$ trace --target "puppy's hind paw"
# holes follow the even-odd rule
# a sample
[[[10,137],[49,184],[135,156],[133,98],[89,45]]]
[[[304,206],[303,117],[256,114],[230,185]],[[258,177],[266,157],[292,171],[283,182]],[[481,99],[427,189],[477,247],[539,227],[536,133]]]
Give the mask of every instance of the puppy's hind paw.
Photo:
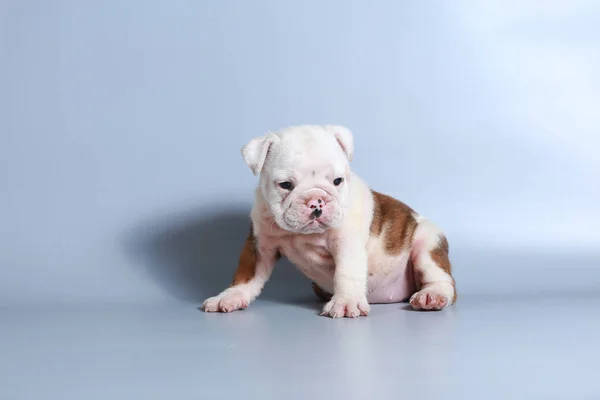
[[[440,310],[448,306],[449,302],[446,296],[435,292],[434,290],[428,289],[423,289],[413,295],[410,299],[410,303],[413,308],[417,310]]]

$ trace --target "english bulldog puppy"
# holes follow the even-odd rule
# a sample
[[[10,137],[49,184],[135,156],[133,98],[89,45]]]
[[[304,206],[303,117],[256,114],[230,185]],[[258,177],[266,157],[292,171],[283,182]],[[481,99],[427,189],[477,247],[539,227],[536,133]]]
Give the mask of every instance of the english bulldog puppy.
[[[247,307],[260,293],[271,274],[277,259],[284,255],[313,282],[313,290],[326,303],[321,315],[352,318],[369,315],[370,304],[408,301],[413,308],[420,310],[440,310],[454,303],[457,297],[448,254],[448,242],[440,228],[398,200],[373,190],[349,168],[354,152],[353,134],[346,127],[330,125],[303,125],[290,127],[251,140],[241,150],[244,159],[254,175],[261,176],[250,216],[251,229],[241,253],[238,266],[230,286],[219,294],[206,300],[201,307],[205,312],[230,312]]]

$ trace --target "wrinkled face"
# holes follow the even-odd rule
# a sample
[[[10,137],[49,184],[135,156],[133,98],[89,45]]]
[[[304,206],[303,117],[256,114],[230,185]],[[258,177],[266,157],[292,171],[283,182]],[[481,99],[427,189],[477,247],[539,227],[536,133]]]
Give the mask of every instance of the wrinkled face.
[[[323,232],[330,228],[339,227],[345,219],[348,207],[350,175],[349,157],[343,143],[331,132],[319,127],[312,126],[289,129],[278,134],[276,139],[269,146],[261,171],[260,190],[275,221],[282,229],[296,233],[306,234]]]

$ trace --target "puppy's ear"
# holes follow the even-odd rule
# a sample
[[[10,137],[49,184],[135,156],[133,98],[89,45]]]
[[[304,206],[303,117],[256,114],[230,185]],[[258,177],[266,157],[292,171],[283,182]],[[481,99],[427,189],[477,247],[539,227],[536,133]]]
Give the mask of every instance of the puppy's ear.
[[[267,135],[253,139],[244,146],[241,150],[242,155],[246,163],[250,168],[253,174],[256,175],[260,173],[262,169],[268,152],[271,145],[279,140],[279,137],[273,133],[266,134]]]
[[[352,132],[347,128],[343,126],[337,125],[324,125],[323,127],[334,135],[339,144],[346,155],[348,159],[348,161],[352,161],[354,150],[354,142]]]

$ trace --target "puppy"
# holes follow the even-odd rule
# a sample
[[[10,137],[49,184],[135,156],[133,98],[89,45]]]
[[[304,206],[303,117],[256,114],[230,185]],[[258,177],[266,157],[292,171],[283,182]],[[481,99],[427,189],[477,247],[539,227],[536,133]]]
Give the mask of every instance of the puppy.
[[[230,287],[203,303],[202,309],[207,312],[229,312],[246,308],[260,293],[271,274],[277,259],[284,255],[312,281],[315,293],[326,302],[322,314],[332,318],[368,316],[371,304],[409,301],[412,307],[419,310],[440,310],[456,302],[456,291],[448,254],[448,243],[442,231],[435,225],[398,200],[370,189],[350,168],[354,147],[352,133],[344,126],[327,126],[303,125],[291,127],[253,139],[242,148],[243,158],[254,174],[260,177],[251,214],[251,229],[239,258],[239,263]]]

